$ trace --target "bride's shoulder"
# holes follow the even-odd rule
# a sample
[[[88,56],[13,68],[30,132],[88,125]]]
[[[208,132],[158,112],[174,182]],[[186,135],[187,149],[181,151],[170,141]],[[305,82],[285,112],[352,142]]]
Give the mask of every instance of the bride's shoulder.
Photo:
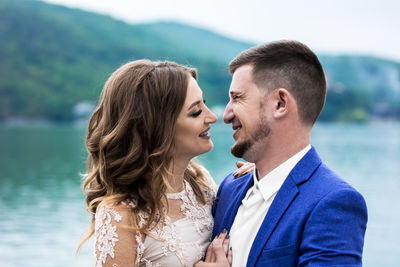
[[[130,221],[130,219],[133,215],[132,210],[136,205],[135,201],[129,199],[119,203],[113,203],[103,204],[99,205],[96,211],[95,216],[95,230],[105,223],[119,223],[122,221]]]
[[[199,165],[199,167],[202,173],[205,178],[205,180],[209,186],[214,187],[212,188],[217,187],[218,187],[209,171],[203,166],[201,165]]]
[[[110,264],[121,263],[123,266],[126,262],[130,264],[135,262],[135,252],[137,245],[135,237],[135,232],[130,230],[134,225],[133,214],[128,201],[115,204],[107,204],[99,205],[95,214],[95,227],[94,231],[95,243],[96,266],[115,266]],[[129,257],[123,254],[128,248],[131,252]]]
[[[204,179],[208,187],[204,188],[205,192],[209,197],[212,201],[215,197],[216,193],[218,189],[218,185],[215,182],[209,171],[204,167],[200,165],[199,166],[199,167],[205,179]]]

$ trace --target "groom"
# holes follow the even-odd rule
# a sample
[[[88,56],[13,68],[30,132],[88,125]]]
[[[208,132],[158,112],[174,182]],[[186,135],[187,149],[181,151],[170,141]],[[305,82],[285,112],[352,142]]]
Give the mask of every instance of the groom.
[[[315,149],[310,144],[311,130],[323,107],[326,94],[326,84],[323,69],[316,55],[305,45],[296,41],[279,41],[260,45],[243,52],[230,63],[230,71],[233,75],[229,93],[231,97],[224,114],[224,122],[232,125],[235,143],[231,149],[232,155],[256,164],[256,169],[253,173],[237,178],[232,174],[228,175],[220,185],[213,211],[215,221],[213,237],[227,229],[229,233],[234,267],[253,266],[361,266],[364,237],[367,221],[367,209],[363,197],[322,162]],[[217,263],[221,262],[217,252]]]

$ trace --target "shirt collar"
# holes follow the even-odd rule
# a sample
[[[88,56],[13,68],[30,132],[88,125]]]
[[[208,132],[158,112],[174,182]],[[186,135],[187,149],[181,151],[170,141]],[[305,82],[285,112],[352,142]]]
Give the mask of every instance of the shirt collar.
[[[262,194],[264,199],[267,200],[276,193],[277,193],[287,177],[292,170],[295,166],[311,148],[310,144],[304,148],[300,151],[274,169],[266,175],[259,180],[257,178],[257,173],[255,168],[253,178],[254,184],[251,191],[256,190],[260,190],[261,194]],[[247,193],[246,198],[248,198],[251,194]]]

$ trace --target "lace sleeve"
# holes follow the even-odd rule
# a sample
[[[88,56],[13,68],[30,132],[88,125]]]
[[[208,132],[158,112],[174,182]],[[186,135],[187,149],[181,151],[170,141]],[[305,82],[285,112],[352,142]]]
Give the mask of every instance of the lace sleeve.
[[[122,266],[133,266],[135,262],[137,245],[134,232],[127,230],[125,226],[128,226],[130,221],[130,211],[125,207],[119,207],[105,206],[107,207],[102,207],[96,212],[95,219],[95,245],[96,267],[109,266],[115,267]]]

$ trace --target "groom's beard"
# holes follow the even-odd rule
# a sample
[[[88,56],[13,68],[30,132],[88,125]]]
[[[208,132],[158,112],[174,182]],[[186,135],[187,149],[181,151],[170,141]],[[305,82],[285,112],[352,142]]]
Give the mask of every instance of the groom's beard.
[[[259,124],[258,127],[254,133],[246,140],[239,142],[233,146],[232,145],[231,152],[234,156],[239,158],[243,158],[247,152],[251,152],[251,149],[257,141],[262,141],[262,139],[266,138],[270,133],[270,128],[266,122],[262,120]],[[244,159],[248,161],[254,162],[252,159]]]

